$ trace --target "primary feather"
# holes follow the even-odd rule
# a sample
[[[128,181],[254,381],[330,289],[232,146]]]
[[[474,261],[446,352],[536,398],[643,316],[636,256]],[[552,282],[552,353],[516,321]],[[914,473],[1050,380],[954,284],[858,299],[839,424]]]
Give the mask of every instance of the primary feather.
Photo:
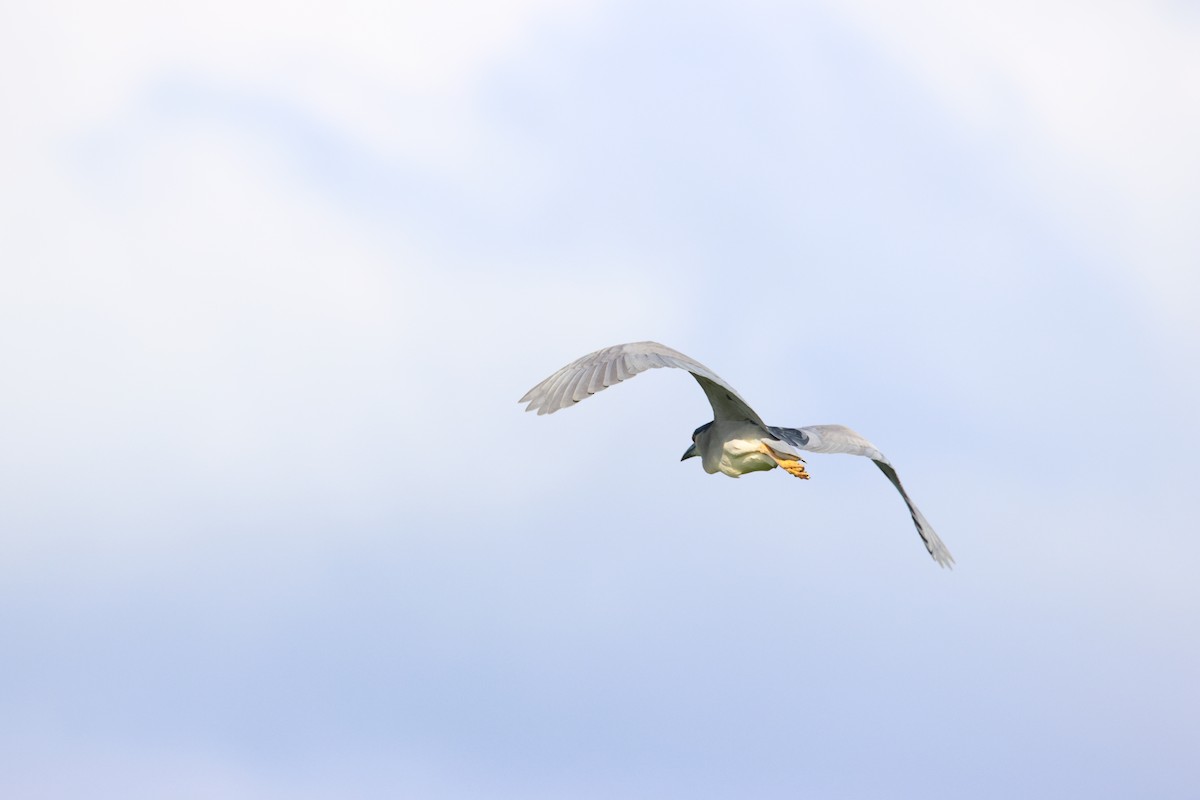
[[[527,392],[519,402],[528,403],[526,411],[536,411],[540,415],[552,413],[575,404],[600,391],[650,369],[668,367],[686,370],[695,378],[705,393],[714,411],[715,419],[736,421],[748,420],[765,427],[764,423],[729,384],[704,365],[673,349],[652,341],[646,341],[607,347],[584,356],[562,368]]]

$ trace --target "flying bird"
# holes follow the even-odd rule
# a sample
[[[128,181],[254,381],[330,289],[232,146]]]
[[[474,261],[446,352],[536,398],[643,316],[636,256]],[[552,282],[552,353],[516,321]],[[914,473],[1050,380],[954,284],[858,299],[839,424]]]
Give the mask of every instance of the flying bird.
[[[707,474],[720,472],[734,478],[747,473],[781,468],[798,479],[810,478],[800,451],[858,455],[870,458],[899,492],[929,553],[941,567],[953,567],[954,558],[906,492],[894,467],[877,448],[856,432],[842,425],[816,425],[800,428],[769,427],[729,384],[702,364],[677,351],[656,342],[647,341],[612,346],[590,353],[562,368],[531,389],[518,402],[527,403],[526,411],[548,414],[570,406],[606,388],[649,369],[665,367],[684,369],[696,379],[712,407],[714,419],[695,429],[691,443],[680,461],[698,456]]]

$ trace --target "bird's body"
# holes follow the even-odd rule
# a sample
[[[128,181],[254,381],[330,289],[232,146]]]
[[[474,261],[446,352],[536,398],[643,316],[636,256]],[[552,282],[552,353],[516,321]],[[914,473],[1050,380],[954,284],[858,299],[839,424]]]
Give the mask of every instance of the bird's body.
[[[736,478],[748,473],[773,469],[778,466],[777,461],[770,455],[762,441],[764,431],[751,423],[723,423],[714,425],[697,436],[697,443],[704,470],[709,474],[720,473]]]
[[[742,422],[720,422],[703,429],[696,435],[696,444],[703,468],[709,474],[720,473],[736,478],[748,473],[773,469],[778,466],[776,460],[770,456],[762,442],[765,432],[754,423]]]
[[[786,442],[771,434],[769,430],[753,422],[723,420],[710,423],[698,429],[694,435],[696,454],[700,457],[703,468],[709,474],[721,473],[736,478],[751,472],[765,471],[788,464],[802,464],[803,460],[797,450]],[[808,478],[807,473],[802,471],[798,477]]]
[[[699,362],[656,342],[639,342],[604,348],[567,365],[530,390],[520,401],[528,403],[526,410],[546,414],[559,410],[650,368],[673,367],[688,370],[702,387],[713,409],[714,420],[696,429],[682,460],[698,456],[705,471],[734,477],[778,467],[801,479],[809,478],[801,452],[841,453],[865,456],[872,460],[901,494],[926,548],[940,566],[953,566],[953,557],[907,494],[890,462],[867,439],[842,425],[819,425],[802,428],[782,428],[767,425],[725,381]]]

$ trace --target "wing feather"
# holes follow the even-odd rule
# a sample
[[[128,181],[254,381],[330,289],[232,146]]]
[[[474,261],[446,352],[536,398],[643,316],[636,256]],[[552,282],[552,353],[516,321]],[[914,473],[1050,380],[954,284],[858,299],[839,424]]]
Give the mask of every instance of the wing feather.
[[[597,364],[591,367],[588,383],[588,394],[594,394],[604,388],[605,384],[603,383],[606,365],[601,364]]]
[[[623,379],[618,376],[616,359],[603,364],[603,377],[601,381],[601,388],[611,386]]]
[[[580,373],[576,379],[571,381],[571,403],[577,403],[592,393],[588,391],[588,382],[592,377],[592,372],[595,367],[589,367],[586,369],[580,369]]]
[[[617,360],[618,381],[626,380],[636,374],[636,370],[633,367],[632,360],[626,355],[622,353]]]
[[[876,447],[858,433],[847,427],[839,425],[816,425],[798,429],[769,427],[769,432],[803,450],[820,453],[839,453],[863,456],[871,459],[899,492],[905,503],[916,528],[930,554],[940,566],[953,568],[954,559],[948,549],[909,496],[892,464]]]
[[[573,373],[565,369],[558,372],[549,382],[546,391],[548,401],[555,402],[561,397],[565,384]],[[539,409],[538,413],[543,414],[548,412]]]
[[[604,348],[584,356],[559,370],[527,392],[519,402],[527,403],[526,410],[546,414],[568,407],[595,393],[649,369],[666,367],[683,369],[691,373],[704,391],[714,411],[714,418],[718,420],[748,420],[765,427],[763,422],[730,385],[705,366],[681,353],[656,342],[636,342]]]

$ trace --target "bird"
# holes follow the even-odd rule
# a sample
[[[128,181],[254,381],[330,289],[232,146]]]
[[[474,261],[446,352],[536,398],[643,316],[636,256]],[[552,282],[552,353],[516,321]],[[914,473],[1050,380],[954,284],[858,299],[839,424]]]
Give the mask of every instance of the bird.
[[[699,457],[706,474],[720,473],[734,478],[749,473],[779,468],[800,479],[810,479],[802,452],[850,454],[870,458],[901,495],[927,551],[939,566],[951,569],[955,562],[950,552],[907,493],[893,465],[870,441],[844,425],[826,424],[795,428],[768,426],[731,386],[705,365],[665,345],[650,340],[604,347],[569,363],[529,390],[518,402],[527,404],[525,410],[541,415],[554,413],[651,368],[674,368],[686,370],[696,379],[712,407],[714,419],[696,428],[681,461]]]

